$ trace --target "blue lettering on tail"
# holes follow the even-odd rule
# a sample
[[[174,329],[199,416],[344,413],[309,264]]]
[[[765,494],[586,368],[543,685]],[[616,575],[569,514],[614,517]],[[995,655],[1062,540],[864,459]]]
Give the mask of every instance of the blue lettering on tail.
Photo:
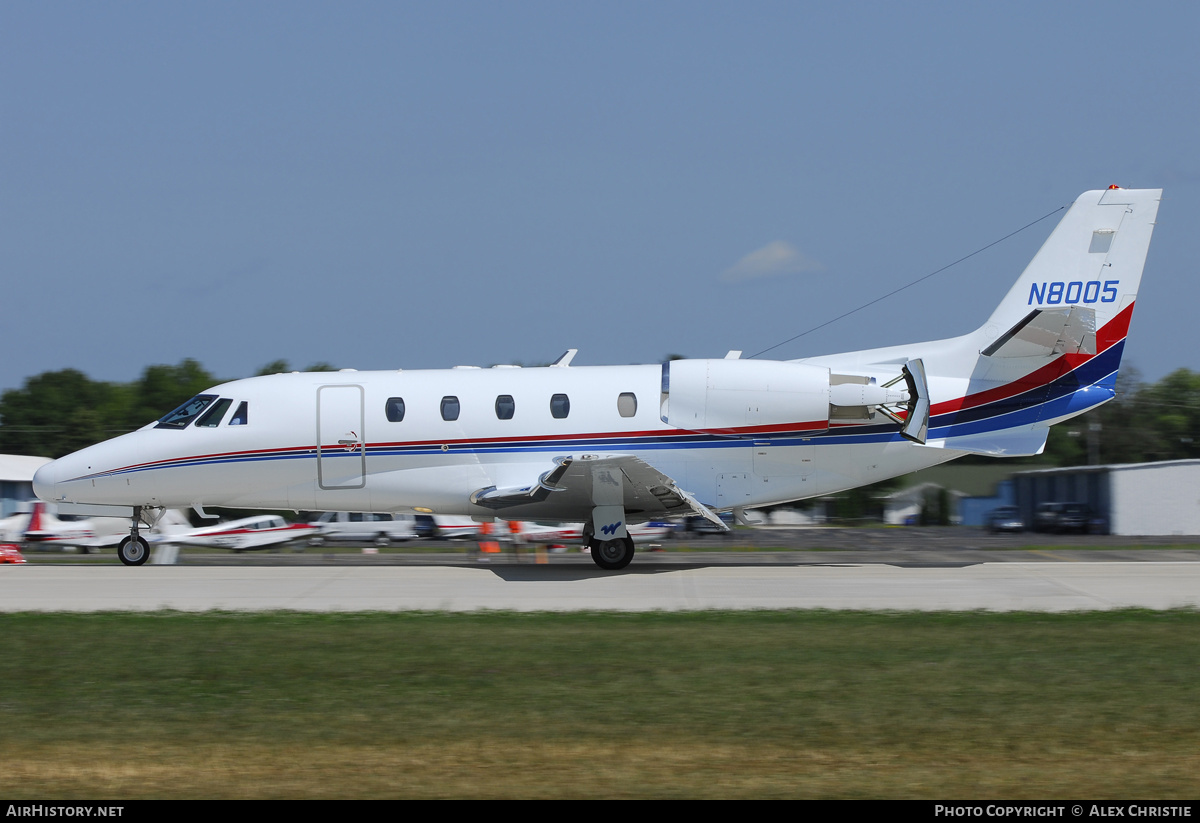
[[[1075,281],[1065,282],[1061,281],[1032,283],[1027,305],[1041,305],[1078,304],[1081,300],[1084,304],[1117,302],[1119,280],[1103,281],[1103,289],[1099,281]]]

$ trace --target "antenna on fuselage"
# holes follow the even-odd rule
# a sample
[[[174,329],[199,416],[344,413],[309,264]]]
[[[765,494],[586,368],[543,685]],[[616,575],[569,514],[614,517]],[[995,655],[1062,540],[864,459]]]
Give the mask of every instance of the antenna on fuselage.
[[[569,349],[551,364],[551,367],[568,367],[574,357],[577,353],[579,349]]]

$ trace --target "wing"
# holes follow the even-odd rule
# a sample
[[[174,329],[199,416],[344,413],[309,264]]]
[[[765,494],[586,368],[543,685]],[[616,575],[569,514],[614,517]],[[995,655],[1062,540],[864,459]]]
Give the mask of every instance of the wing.
[[[641,459],[630,455],[587,455],[556,458],[555,464],[527,486],[504,488],[489,487],[477,490],[470,498],[472,504],[499,516],[523,519],[565,521],[590,520],[594,509],[601,506],[622,506],[627,516],[636,521],[676,515],[697,514],[727,529],[718,516],[668,476]]]

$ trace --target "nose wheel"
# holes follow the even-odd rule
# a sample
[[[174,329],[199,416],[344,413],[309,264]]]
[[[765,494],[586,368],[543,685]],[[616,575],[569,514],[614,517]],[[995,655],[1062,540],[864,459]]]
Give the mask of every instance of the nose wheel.
[[[131,566],[139,566],[145,563],[149,556],[149,550],[147,542],[138,535],[134,534],[124,538],[118,546],[117,553],[119,558],[124,565]]]

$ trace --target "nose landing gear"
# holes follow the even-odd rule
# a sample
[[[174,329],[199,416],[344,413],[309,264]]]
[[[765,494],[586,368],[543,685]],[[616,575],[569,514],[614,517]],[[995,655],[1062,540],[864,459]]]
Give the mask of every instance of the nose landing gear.
[[[130,534],[119,543],[117,550],[118,557],[124,565],[133,566],[143,565],[149,559],[149,547],[147,542],[139,533],[140,524],[144,523],[152,528],[162,516],[164,509],[158,508],[135,506],[131,520]]]

